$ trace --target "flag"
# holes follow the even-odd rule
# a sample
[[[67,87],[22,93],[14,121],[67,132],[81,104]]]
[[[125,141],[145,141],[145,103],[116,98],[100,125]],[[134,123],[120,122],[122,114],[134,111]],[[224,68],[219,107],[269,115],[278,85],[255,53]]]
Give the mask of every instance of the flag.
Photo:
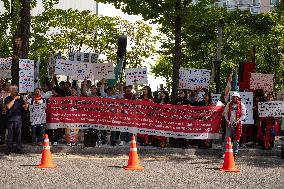
[[[36,88],[40,88],[40,76],[39,72],[40,74],[40,68],[39,70],[40,66],[40,57],[38,57],[38,60],[34,66],[34,87]]]
[[[114,69],[115,79],[111,79],[107,80],[108,84],[108,86],[113,86],[118,82],[120,75],[122,71],[122,67],[124,62],[124,58],[123,58],[119,60],[115,68]]]
[[[229,98],[232,85],[231,86],[232,82],[232,75],[234,74],[230,73],[229,77],[228,75],[227,83],[225,91],[225,96],[224,96],[226,104],[227,103],[229,102]]]
[[[236,68],[233,72],[234,73],[233,76],[233,85],[232,90],[235,91],[239,91],[238,82],[238,73]]]

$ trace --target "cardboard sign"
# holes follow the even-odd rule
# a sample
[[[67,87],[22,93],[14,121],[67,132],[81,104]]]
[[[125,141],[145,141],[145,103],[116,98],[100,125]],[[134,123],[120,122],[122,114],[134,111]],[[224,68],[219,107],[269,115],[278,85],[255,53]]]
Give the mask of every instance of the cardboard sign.
[[[113,63],[105,63],[101,64],[93,64],[94,66],[93,73],[94,71],[93,75],[94,73],[94,79],[98,80],[105,79],[115,79],[114,70],[114,68]]]
[[[250,84],[250,89],[262,89],[266,92],[271,92],[273,89],[273,80],[274,74],[267,74],[255,73],[251,73]]]
[[[89,63],[98,63],[99,53],[92,53],[76,52],[70,52],[68,56],[68,59],[73,62],[80,63],[80,62]]]
[[[34,62],[33,60],[25,59],[19,59],[19,93],[23,93],[34,92]]]
[[[210,70],[202,69],[183,68],[180,68],[179,73],[179,89],[186,89],[195,90],[201,88],[208,88],[210,81]]]
[[[125,69],[126,79],[126,85],[132,85],[136,83],[137,84],[148,84],[147,72],[147,68],[127,68],[129,69]]]
[[[4,78],[4,79],[8,78],[8,79],[12,78],[11,75],[12,59],[13,58],[0,58],[0,78]]]
[[[72,76],[73,74],[73,63],[70,61],[69,60],[57,59],[56,62],[55,70],[55,74],[59,75]]]
[[[246,116],[245,121],[242,122],[242,124],[254,124],[253,113],[253,92],[237,92],[240,94],[242,103],[245,105],[246,109]],[[231,98],[231,97],[234,92],[235,91],[230,91],[230,100]]]
[[[258,109],[259,117],[284,117],[284,102],[282,101],[270,101],[266,102],[259,102],[258,105]]]

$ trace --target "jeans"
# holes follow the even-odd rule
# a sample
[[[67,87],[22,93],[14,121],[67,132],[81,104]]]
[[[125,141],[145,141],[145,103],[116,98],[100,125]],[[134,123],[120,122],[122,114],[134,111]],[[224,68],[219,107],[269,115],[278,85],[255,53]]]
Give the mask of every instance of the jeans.
[[[43,142],[43,136],[45,132],[45,125],[43,124],[38,124],[34,125],[31,125],[32,142]]]
[[[46,129],[46,133],[48,134],[49,140],[51,143],[58,142],[59,136],[59,132],[61,132],[57,129]]]
[[[0,115],[0,143],[3,143],[1,144],[5,143],[6,128],[7,120],[6,121],[6,116],[4,115]]]
[[[11,121],[7,122],[8,135],[7,144],[7,151],[11,152],[13,148],[13,139],[15,133],[16,143],[16,148],[18,151],[22,151],[22,147],[21,134],[22,125],[21,121]]]
[[[120,132],[118,131],[111,131],[110,142],[111,140],[111,145],[115,146],[113,145],[115,145],[119,138]]]
[[[239,148],[239,140],[234,140],[235,130],[235,128],[233,127],[226,127],[225,142],[224,140],[223,147],[223,153],[227,152],[226,151],[227,138],[230,137],[231,137],[231,141],[233,141],[234,139],[233,146],[233,151],[234,155],[237,155]]]

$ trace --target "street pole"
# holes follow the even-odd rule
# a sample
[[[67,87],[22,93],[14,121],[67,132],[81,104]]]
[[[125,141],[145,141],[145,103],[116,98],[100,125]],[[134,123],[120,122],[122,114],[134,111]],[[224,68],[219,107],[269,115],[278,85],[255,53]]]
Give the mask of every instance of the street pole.
[[[218,28],[217,45],[217,53],[216,60],[214,62],[215,67],[216,71],[215,79],[216,85],[216,94],[220,94],[221,82],[220,77],[221,61],[221,55],[222,39],[222,28],[225,24],[224,20],[222,18],[220,21],[220,24]]]

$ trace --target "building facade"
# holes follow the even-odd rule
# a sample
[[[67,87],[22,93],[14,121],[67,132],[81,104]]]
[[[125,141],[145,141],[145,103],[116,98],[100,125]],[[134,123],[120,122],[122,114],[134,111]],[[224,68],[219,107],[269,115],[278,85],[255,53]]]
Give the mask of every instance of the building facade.
[[[276,4],[280,2],[280,0],[219,0],[214,3],[215,8],[216,7],[227,7],[228,10],[231,11],[235,9],[238,9],[244,11],[248,10],[249,11],[253,14],[265,13],[273,10],[273,8]]]

